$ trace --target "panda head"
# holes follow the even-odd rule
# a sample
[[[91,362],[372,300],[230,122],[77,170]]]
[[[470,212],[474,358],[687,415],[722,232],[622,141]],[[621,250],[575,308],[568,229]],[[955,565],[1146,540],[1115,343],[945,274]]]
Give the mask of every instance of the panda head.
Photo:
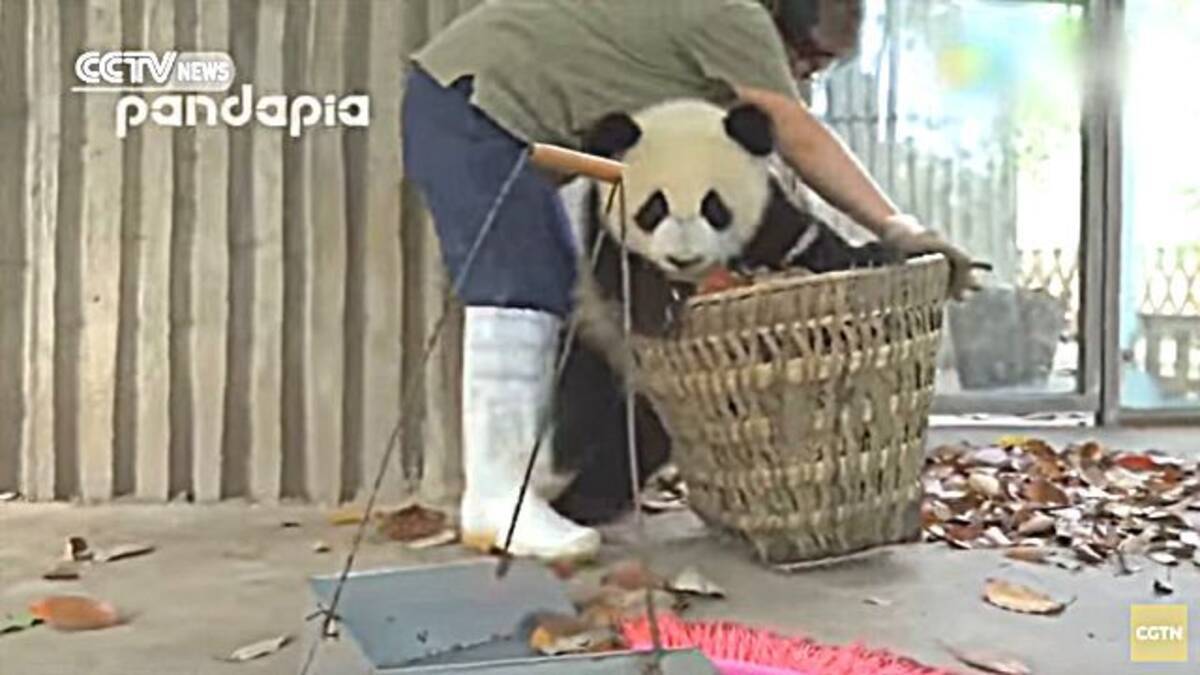
[[[741,106],[728,110],[698,100],[678,100],[655,106],[633,115],[618,113],[606,116],[593,129],[583,146],[587,152],[621,160],[625,167],[623,178],[628,225],[624,240],[629,250],[647,259],[673,279],[688,282],[700,281],[709,270],[737,256],[755,235],[771,197],[768,159],[773,150],[773,134],[768,116],[754,106]],[[616,208],[598,218],[611,236],[621,241],[621,215]]]

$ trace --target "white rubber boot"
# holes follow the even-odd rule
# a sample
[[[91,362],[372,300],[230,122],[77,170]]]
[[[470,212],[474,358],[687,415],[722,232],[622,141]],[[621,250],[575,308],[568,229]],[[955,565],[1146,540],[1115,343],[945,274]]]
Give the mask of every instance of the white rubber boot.
[[[502,547],[542,414],[548,414],[561,321],[551,314],[525,309],[467,307],[464,333],[463,428],[465,487],[460,513],[463,544],[482,551]],[[598,531],[575,524],[554,511],[545,498],[543,489],[530,489],[525,496],[510,553],[550,560],[590,558],[597,553],[601,539]],[[553,488],[551,433],[545,434],[539,454],[538,482],[542,488]]]

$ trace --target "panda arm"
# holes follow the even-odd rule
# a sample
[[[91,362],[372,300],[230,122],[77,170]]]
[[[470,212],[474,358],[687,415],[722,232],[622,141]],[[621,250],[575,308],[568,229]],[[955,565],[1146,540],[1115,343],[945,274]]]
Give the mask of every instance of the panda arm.
[[[896,248],[875,240],[857,247],[844,239],[831,227],[815,216],[800,209],[788,199],[782,187],[772,178],[770,199],[755,237],[744,251],[739,262],[741,266],[749,269],[764,268],[778,270],[801,267],[817,273],[860,267],[880,266],[900,262],[904,257]]]

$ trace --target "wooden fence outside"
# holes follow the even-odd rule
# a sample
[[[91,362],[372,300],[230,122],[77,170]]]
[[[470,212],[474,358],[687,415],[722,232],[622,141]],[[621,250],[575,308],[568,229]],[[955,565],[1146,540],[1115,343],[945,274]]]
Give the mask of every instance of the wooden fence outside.
[[[402,381],[419,373],[417,357],[440,308],[446,284],[428,219],[402,180],[399,116],[405,56],[478,0],[0,0],[0,318],[0,491],[16,490],[31,499],[78,498],[91,501],[125,497],[159,502],[185,493],[196,500],[305,498],[326,504],[354,498],[377,469],[398,410]],[[83,50],[120,48],[228,51],[255,94],[371,92],[371,123],[368,129],[311,129],[300,139],[262,127],[173,129],[144,125],[120,141],[114,132],[116,94],[74,93],[74,60]],[[426,423],[410,428],[383,495],[393,500],[415,492],[436,501],[454,493],[458,483],[457,392],[460,325],[456,315],[421,384]]]

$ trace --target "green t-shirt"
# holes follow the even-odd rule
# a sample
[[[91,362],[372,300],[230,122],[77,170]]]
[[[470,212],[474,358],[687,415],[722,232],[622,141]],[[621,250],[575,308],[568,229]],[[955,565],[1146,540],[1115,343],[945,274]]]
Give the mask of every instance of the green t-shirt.
[[[676,97],[702,98],[723,105],[733,102],[733,84],[798,96],[783,44],[770,15],[758,0],[490,0],[450,25],[412,58],[445,87],[464,76],[474,76],[473,103],[518,139],[577,147],[582,133],[601,116],[616,111],[633,111]]]

